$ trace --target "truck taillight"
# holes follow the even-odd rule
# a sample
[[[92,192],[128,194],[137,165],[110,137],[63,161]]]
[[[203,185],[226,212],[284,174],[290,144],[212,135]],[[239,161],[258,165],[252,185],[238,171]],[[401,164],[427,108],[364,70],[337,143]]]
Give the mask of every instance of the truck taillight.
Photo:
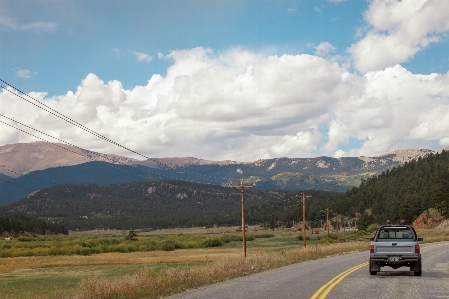
[[[417,244],[415,246],[415,253],[420,253],[420,246],[421,245]]]
[[[374,253],[374,246],[372,243],[370,246],[370,253]],[[415,249],[416,251],[416,246]],[[419,248],[418,249],[419,251]]]

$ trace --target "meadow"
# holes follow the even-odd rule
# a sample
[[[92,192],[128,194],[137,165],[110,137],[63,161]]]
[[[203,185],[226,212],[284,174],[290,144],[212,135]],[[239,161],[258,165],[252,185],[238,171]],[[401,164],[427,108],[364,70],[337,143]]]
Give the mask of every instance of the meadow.
[[[86,232],[64,236],[52,236],[35,240],[0,240],[0,248],[6,244],[11,245],[8,250],[21,248],[12,245],[15,242],[29,245],[27,251],[35,241],[37,249],[56,244],[61,248],[85,244],[104,246],[106,240],[117,240],[118,244],[140,244],[139,247],[149,243],[170,241],[181,246],[196,244],[201,247],[195,248],[188,247],[167,251],[162,250],[95,253],[87,255],[78,254],[60,255],[51,254],[31,256],[21,256],[0,258],[0,298],[158,298],[199,286],[307,260],[331,255],[364,250],[368,248],[367,236],[359,241],[350,240],[349,242],[327,245],[327,234],[311,235],[306,248],[302,246],[302,241],[298,239],[300,232],[285,229],[262,231],[256,227],[248,229],[248,235],[258,235],[264,237],[252,238],[247,243],[247,258],[242,258],[241,237],[234,228],[223,228],[222,231],[209,229],[170,231],[138,232],[137,241],[126,240],[128,232],[119,231],[101,232]],[[424,230],[419,233],[427,242],[449,240],[449,231]],[[222,240],[222,246],[204,246],[206,240]],[[334,235],[330,242],[335,242]]]

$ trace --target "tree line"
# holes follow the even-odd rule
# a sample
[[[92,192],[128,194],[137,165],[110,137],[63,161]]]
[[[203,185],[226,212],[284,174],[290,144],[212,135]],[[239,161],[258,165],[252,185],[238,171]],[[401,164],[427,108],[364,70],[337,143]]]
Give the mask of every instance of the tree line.
[[[0,213],[0,235],[6,233],[10,235],[16,236],[21,233],[27,232],[28,233],[38,234],[42,235],[47,234],[60,234],[58,233],[68,234],[68,230],[63,224],[57,223],[53,221],[46,221],[42,219],[39,219],[35,216],[30,216],[18,213],[10,214],[4,213]]]

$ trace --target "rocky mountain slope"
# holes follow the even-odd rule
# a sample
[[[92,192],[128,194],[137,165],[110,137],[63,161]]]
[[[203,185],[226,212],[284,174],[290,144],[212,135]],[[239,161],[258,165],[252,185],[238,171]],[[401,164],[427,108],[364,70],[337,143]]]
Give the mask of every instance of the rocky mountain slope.
[[[141,161],[120,156],[97,153],[62,144],[54,144],[43,142],[35,142],[0,146],[0,204],[8,203],[24,198],[33,191],[63,183],[90,183],[104,185],[133,181],[167,179],[179,179],[194,182],[221,185],[237,184],[243,179],[247,183],[256,183],[258,188],[276,190],[302,190],[311,189],[333,191],[343,191],[360,184],[361,179],[370,177],[383,171],[411,160],[427,156],[435,152],[428,150],[401,150],[373,157],[348,157],[336,158],[326,157],[304,158],[281,158],[260,160],[253,162],[213,161],[189,157],[183,158],[158,158]]]
[[[55,144],[41,141],[30,143],[21,143],[5,145],[0,147],[0,173],[12,177],[17,177],[38,170],[42,170],[50,168],[65,166],[71,166],[93,161],[103,161],[112,163],[127,164],[132,163],[137,160],[115,155],[110,155],[98,153],[63,144]]]

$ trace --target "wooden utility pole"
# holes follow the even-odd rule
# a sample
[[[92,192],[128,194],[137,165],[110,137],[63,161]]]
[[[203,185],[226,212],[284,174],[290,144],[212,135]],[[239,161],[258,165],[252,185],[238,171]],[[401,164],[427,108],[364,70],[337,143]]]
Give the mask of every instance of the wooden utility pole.
[[[335,213],[336,217],[336,240],[338,244],[339,240],[339,238],[338,231],[339,233],[338,219],[338,215],[339,217],[338,213]]]
[[[305,199],[313,196],[308,195],[305,195],[303,192],[301,197],[300,195],[301,199],[302,197],[302,201],[303,223],[303,245],[305,248],[307,244],[306,239],[306,206]],[[298,197],[298,195],[295,196]]]
[[[241,180],[241,184],[238,186],[228,186],[235,189],[241,192],[241,196],[242,214],[242,236],[243,250],[243,254],[245,258],[246,256],[246,242],[245,225],[246,227],[245,218],[245,210],[244,206],[245,196],[245,189],[247,189],[255,187],[255,183],[251,186],[246,186],[243,184],[243,180]]]
[[[325,213],[326,213],[326,217],[327,233],[327,242],[329,245],[330,241],[329,225],[329,220],[328,216],[330,211],[329,210],[327,207],[325,210],[320,210]]]

